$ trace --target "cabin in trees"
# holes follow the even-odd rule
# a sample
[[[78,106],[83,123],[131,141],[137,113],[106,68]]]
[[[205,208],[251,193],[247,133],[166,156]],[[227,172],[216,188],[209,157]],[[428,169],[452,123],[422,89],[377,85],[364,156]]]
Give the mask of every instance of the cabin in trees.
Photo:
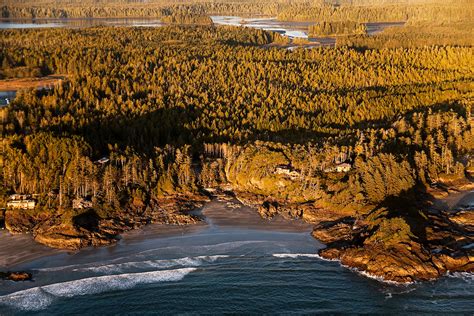
[[[345,173],[350,171],[352,166],[348,163],[341,163],[329,168],[327,168],[324,170],[326,173],[333,172],[341,173]]]
[[[7,202],[7,208],[16,209],[34,209],[36,205],[36,201],[29,195],[14,194],[10,196],[8,201]]]
[[[73,210],[74,209],[85,209],[92,208],[93,204],[92,205],[92,201],[84,199],[85,198],[77,198],[72,201]]]
[[[287,165],[278,165],[275,170],[275,174],[283,175],[287,176],[291,179],[294,180],[300,177],[301,175],[299,171],[295,169],[291,168],[291,166]]]
[[[104,157],[100,158],[100,159],[96,161],[96,163],[102,165],[108,162],[109,162],[110,159],[107,157]]]

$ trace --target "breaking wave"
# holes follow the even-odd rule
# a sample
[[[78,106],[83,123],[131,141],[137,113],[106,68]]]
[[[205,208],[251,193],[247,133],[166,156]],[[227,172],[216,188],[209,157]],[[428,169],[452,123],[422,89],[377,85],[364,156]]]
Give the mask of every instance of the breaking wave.
[[[155,269],[159,268],[163,269],[178,266],[191,267],[195,267],[205,263],[213,262],[221,258],[230,257],[226,255],[213,255],[211,256],[207,256],[187,257],[175,259],[150,260],[142,261],[135,261],[122,263],[99,265],[91,265],[87,266],[81,265],[73,265],[67,266],[38,269],[38,271],[47,272],[66,270],[70,270],[76,272],[86,272],[103,273],[107,274],[124,272],[131,269]]]
[[[470,272],[450,272],[446,275],[449,277],[455,278],[459,278],[463,280],[463,281],[470,282],[474,281],[474,274]]]
[[[314,254],[296,253],[277,253],[272,255],[275,257],[280,258],[297,258],[301,257],[314,258],[325,261],[339,262],[339,260],[337,259],[327,259],[322,257],[318,254]]]
[[[415,281],[409,282],[400,282],[389,280],[384,279],[384,278],[359,269],[342,265],[342,266],[347,268],[352,271],[367,278],[368,278],[387,284],[401,286],[407,286],[412,285],[417,283]]]
[[[123,272],[132,269],[150,269],[148,268],[160,269],[169,268],[177,266],[194,267],[202,265],[204,263],[210,263],[215,261],[219,259],[229,257],[226,255],[216,255],[210,256],[187,257],[175,259],[165,260],[152,260],[122,263],[105,265],[81,268],[74,269],[73,271],[78,272],[85,272],[106,273],[106,274]]]
[[[316,258],[322,258],[317,254],[313,254],[295,253],[276,253],[271,255],[274,257],[281,258],[297,258],[301,257]]]
[[[10,306],[21,310],[30,311],[35,311],[44,309],[51,305],[55,299],[63,297],[69,297],[102,293],[108,291],[129,289],[141,284],[149,284],[154,283],[180,281],[188,274],[196,270],[196,268],[183,268],[179,269],[155,271],[148,272],[101,276],[70,281],[42,286],[20,291],[0,297],[0,304]]]
[[[403,283],[384,279],[384,278],[374,275],[365,271],[354,268],[340,264],[344,267],[365,277],[376,280],[383,283],[394,285],[409,285],[417,282],[411,282]],[[301,257],[316,258],[320,260],[340,262],[338,259],[327,259],[322,257],[318,254],[292,253],[275,253],[272,257],[283,258],[291,258],[293,259]],[[462,276],[465,278],[468,276]]]

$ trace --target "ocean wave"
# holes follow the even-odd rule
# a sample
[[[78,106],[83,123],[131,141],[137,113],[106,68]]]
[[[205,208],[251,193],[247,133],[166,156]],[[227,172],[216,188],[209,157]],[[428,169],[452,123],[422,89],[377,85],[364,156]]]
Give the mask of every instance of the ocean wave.
[[[301,257],[316,258],[322,258],[317,254],[299,253],[276,253],[271,255],[274,257],[281,258],[297,258]]]
[[[341,265],[346,268],[347,268],[352,271],[357,273],[358,274],[371,279],[387,284],[401,286],[407,286],[412,285],[417,283],[415,282],[400,282],[389,280],[384,279],[384,278],[356,268],[350,267],[345,265]]]
[[[380,277],[359,269],[340,264],[341,266],[359,274],[365,277],[376,280],[383,283],[393,285],[399,285],[403,286],[415,284],[417,282],[411,282],[403,283],[384,279],[384,278]],[[302,257],[315,258],[326,261],[341,262],[337,259],[327,259],[322,257],[318,254],[292,253],[277,253],[272,256],[279,258],[297,258]]]
[[[77,272],[84,272],[107,273],[107,274],[112,273],[123,272],[130,269],[144,269],[155,268],[153,269],[162,268],[169,268],[177,266],[194,267],[202,265],[204,263],[210,263],[215,261],[221,258],[225,258],[230,257],[227,255],[212,255],[214,256],[209,256],[187,257],[175,259],[163,260],[153,260],[130,262],[114,264],[95,266],[89,267],[77,268],[72,271]]]
[[[79,265],[80,264],[72,265],[39,269],[36,271],[45,272],[54,272],[66,270],[77,272],[113,273],[119,273],[131,269],[168,268],[178,266],[188,266],[195,267],[207,262],[213,262],[219,259],[229,257],[226,255],[212,255],[210,256],[206,256],[188,257],[173,259],[152,260],[127,262],[123,263],[118,263],[98,265],[93,264]]]
[[[336,259],[327,259],[322,257],[318,254],[298,253],[276,253],[271,255],[274,257],[281,258],[296,258],[303,257],[312,258],[316,258],[320,260],[326,261],[330,261],[334,262],[335,261],[340,261]]]
[[[273,243],[273,240],[249,240],[245,241],[232,241],[213,244],[205,245],[192,245],[188,246],[178,245],[174,246],[166,247],[167,250],[176,249],[181,251],[184,249],[189,249],[193,250],[197,249],[201,251],[206,249],[206,252],[216,252],[225,253],[240,247],[250,245],[266,243]],[[145,257],[155,254],[165,248],[157,248],[159,249],[150,249],[139,252],[136,256],[140,256]]]
[[[455,278],[459,278],[463,280],[463,281],[470,282],[474,281],[474,274],[470,272],[448,272],[447,275],[449,277]]]
[[[36,311],[46,309],[56,298],[96,294],[116,290],[123,290],[131,288],[141,284],[149,284],[154,283],[180,281],[188,274],[196,270],[196,268],[182,268],[180,269],[153,271],[149,272],[122,274],[93,277],[42,286],[20,291],[4,296],[0,296],[0,304],[10,306],[21,310],[30,311]]]

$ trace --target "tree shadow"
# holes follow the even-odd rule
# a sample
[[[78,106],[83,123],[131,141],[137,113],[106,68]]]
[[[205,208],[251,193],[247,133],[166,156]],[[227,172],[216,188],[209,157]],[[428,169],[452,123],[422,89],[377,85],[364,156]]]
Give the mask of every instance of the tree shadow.
[[[99,230],[100,218],[98,214],[93,210],[92,209],[84,212],[78,215],[74,216],[72,220],[74,225],[85,229],[89,231],[96,232],[100,231]]]

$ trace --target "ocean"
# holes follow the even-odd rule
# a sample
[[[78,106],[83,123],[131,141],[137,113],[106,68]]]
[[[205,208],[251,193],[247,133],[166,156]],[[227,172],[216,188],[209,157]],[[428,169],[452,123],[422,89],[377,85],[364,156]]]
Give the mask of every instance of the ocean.
[[[238,227],[211,225],[187,234],[134,239],[129,242],[124,241],[115,246],[86,250],[73,254],[59,254],[38,259],[18,266],[33,271],[35,278],[34,282],[18,283],[2,281],[0,289],[0,315],[123,315],[266,314],[366,314],[474,314],[474,282],[472,274],[453,274],[436,281],[403,285],[384,283],[343,267],[339,263],[320,259],[316,253],[322,246],[306,232],[249,229]]]

